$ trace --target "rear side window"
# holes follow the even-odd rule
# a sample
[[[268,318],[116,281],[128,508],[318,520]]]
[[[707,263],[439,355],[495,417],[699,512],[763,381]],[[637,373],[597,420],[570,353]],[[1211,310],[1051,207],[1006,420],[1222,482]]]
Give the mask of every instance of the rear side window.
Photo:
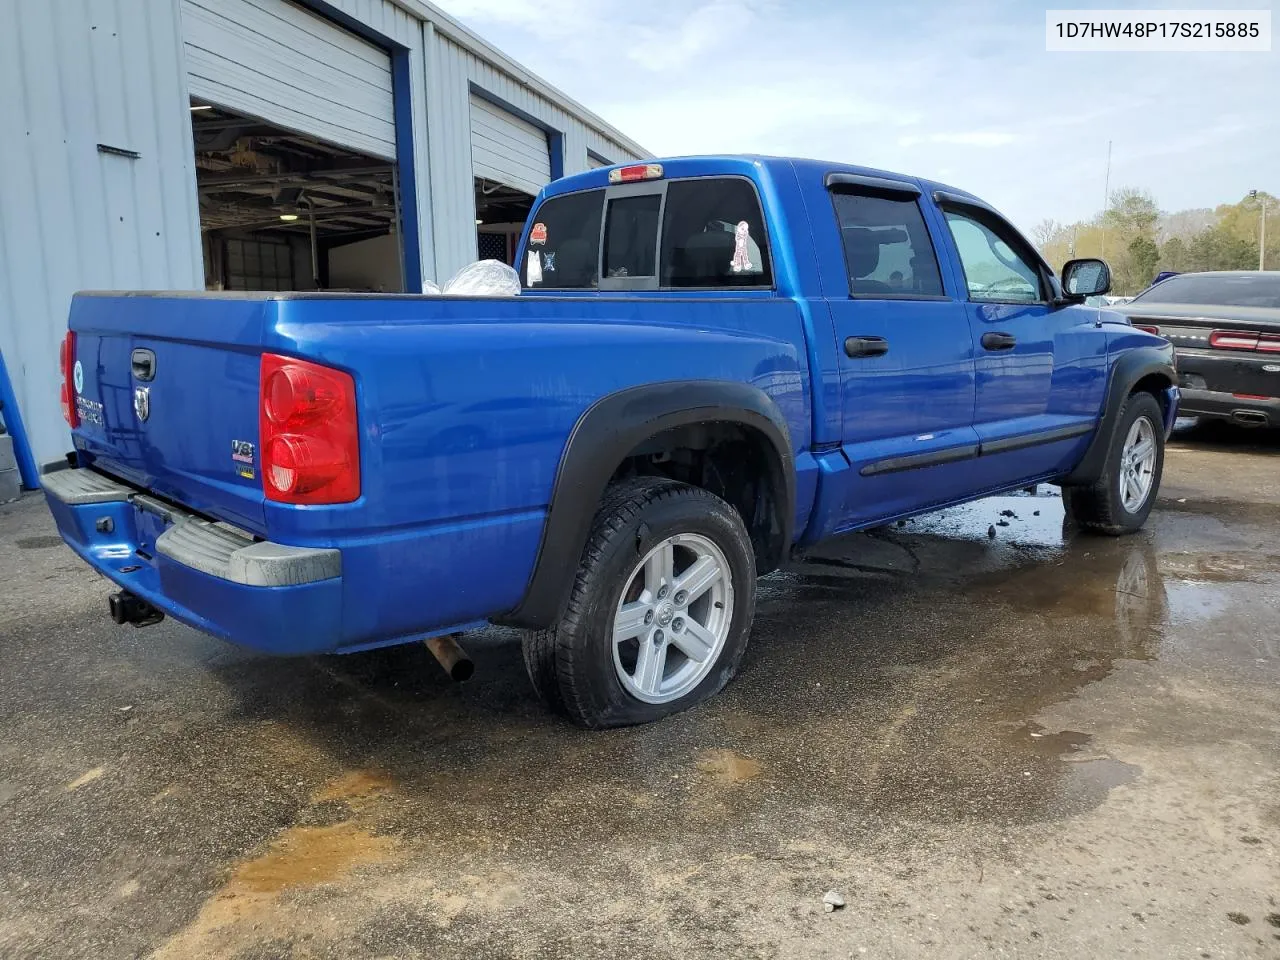
[[[833,200],[844,247],[851,295],[877,297],[936,297],[944,295],[937,258],[917,200],[913,197],[886,196],[833,190]]]
[[[604,276],[610,278],[655,277],[657,228],[662,194],[654,193],[610,199],[603,248]]]
[[[773,282],[766,233],[760,204],[751,182],[736,178],[698,178],[670,182],[667,188],[661,248],[661,286],[680,288],[771,287]]]
[[[600,229],[603,207],[604,190],[594,190],[552,197],[537,209],[537,218],[530,230],[523,262],[523,280],[526,288],[553,289],[583,289],[596,287]]]

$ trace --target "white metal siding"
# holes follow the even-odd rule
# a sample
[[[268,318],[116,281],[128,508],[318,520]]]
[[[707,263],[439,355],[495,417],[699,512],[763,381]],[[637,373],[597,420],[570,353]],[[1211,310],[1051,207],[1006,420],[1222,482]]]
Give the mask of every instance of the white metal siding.
[[[0,113],[7,134],[0,138],[0,344],[38,464],[57,461],[71,444],[58,402],[57,345],[65,330],[71,294],[78,289],[201,288],[203,282],[189,110],[183,77],[177,0],[117,0],[113,3],[0,1]],[[137,152],[137,159],[98,152],[98,143]]]
[[[340,27],[285,0],[182,0],[182,21],[190,95],[320,139],[391,160],[395,158],[395,135],[391,65],[388,53]]]
[[[407,50],[408,66],[408,95],[411,105],[408,129],[399,129],[399,136],[409,136],[412,144],[419,246],[422,275],[424,279],[436,279],[436,264],[434,254],[435,225],[433,215],[432,188],[429,166],[425,44],[424,39],[433,29],[395,0],[329,0],[330,5]]]
[[[58,461],[70,442],[59,411],[57,355],[72,292],[84,288],[201,289],[203,276],[187,83],[202,55],[184,44],[183,2],[221,13],[231,0],[0,0],[0,116],[11,135],[0,139],[0,344],[38,462]],[[501,55],[432,6],[412,0],[328,0],[329,5],[407,50],[417,222],[424,278],[444,279],[476,256],[470,115],[472,90],[479,89],[564,137],[564,174],[588,170],[588,151],[618,163],[639,158],[636,145]],[[304,18],[306,28],[334,30],[343,51],[369,64],[349,47],[377,54],[380,107],[355,112],[380,116],[380,131],[359,149],[390,159],[396,138],[391,128],[390,76],[385,54],[315,15],[275,0],[270,6]],[[298,57],[320,41],[294,35],[300,41],[269,64],[256,60],[266,79],[298,75]],[[315,119],[333,122],[346,101],[324,104],[319,116],[294,122],[272,116],[266,118],[298,130]],[[320,108],[291,94],[283,106],[303,115]],[[262,117],[265,112],[205,91],[197,94]],[[98,143],[138,152],[138,159],[97,152]],[[317,87],[309,73],[304,94],[314,96]],[[283,33],[272,33],[253,42],[278,42]],[[322,137],[356,144],[337,133]],[[305,283],[305,264],[296,280]]]
[[[640,158],[624,145],[609,138],[540,94],[537,86],[516,77],[443,35],[427,22],[425,35],[427,116],[429,131],[430,177],[434,216],[435,275],[446,279],[477,256],[477,240],[474,225],[475,214],[471,136],[472,90],[477,89],[496,102],[510,105],[564,137],[564,175],[585,172],[588,168],[588,149],[617,163]]]
[[[475,176],[505,184],[533,195],[551,180],[550,156],[546,132],[473,94],[470,99],[471,150]]]

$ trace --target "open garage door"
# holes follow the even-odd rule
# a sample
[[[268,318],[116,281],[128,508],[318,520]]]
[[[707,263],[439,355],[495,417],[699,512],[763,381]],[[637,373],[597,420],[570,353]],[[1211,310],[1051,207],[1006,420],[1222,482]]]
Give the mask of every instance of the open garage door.
[[[545,131],[472,94],[470,107],[473,172],[476,178],[514,188],[530,195],[535,194],[551,180],[549,147]]]
[[[192,99],[217,104],[244,115],[258,117],[273,124],[379,158],[394,159],[396,154],[390,54],[323,18],[285,0],[182,0],[182,26],[189,91]]]

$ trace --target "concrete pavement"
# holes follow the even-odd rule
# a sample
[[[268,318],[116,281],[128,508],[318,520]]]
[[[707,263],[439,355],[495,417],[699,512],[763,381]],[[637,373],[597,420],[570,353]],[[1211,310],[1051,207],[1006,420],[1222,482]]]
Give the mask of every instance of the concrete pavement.
[[[546,714],[525,679],[516,634],[495,629],[467,640],[478,670],[471,684],[452,686],[426,651],[415,646],[341,658],[268,660],[170,622],[138,631],[106,619],[107,585],[62,546],[38,497],[0,508],[0,945],[1,958],[674,957],[1280,957],[1280,443],[1274,436],[1199,428],[1179,434],[1169,454],[1161,500],[1143,534],[1115,541],[1065,532],[1056,496],[998,498],[826,546],[817,557],[762,582],[759,612],[742,674],[718,699],[675,719],[645,728],[587,734]],[[838,889],[848,906],[828,915],[821,897]]]

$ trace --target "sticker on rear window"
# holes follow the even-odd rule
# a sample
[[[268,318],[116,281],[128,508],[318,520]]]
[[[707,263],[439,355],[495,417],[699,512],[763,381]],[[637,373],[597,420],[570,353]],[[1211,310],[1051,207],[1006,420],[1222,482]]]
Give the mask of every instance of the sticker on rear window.
[[[73,379],[75,391],[79,393],[83,392],[84,380],[83,369],[81,361],[76,360],[73,370]]]
[[[530,244],[537,245],[542,245],[546,243],[548,238],[548,232],[545,224],[540,222],[534,224],[531,230],[529,240]]]
[[[527,281],[529,285],[539,284],[543,281],[541,259],[538,251],[530,250],[527,255],[527,272],[526,270]]]
[[[748,253],[749,231],[749,224],[745,221],[740,221],[735,228],[735,250],[730,265],[734,273],[750,272],[754,269]]]

